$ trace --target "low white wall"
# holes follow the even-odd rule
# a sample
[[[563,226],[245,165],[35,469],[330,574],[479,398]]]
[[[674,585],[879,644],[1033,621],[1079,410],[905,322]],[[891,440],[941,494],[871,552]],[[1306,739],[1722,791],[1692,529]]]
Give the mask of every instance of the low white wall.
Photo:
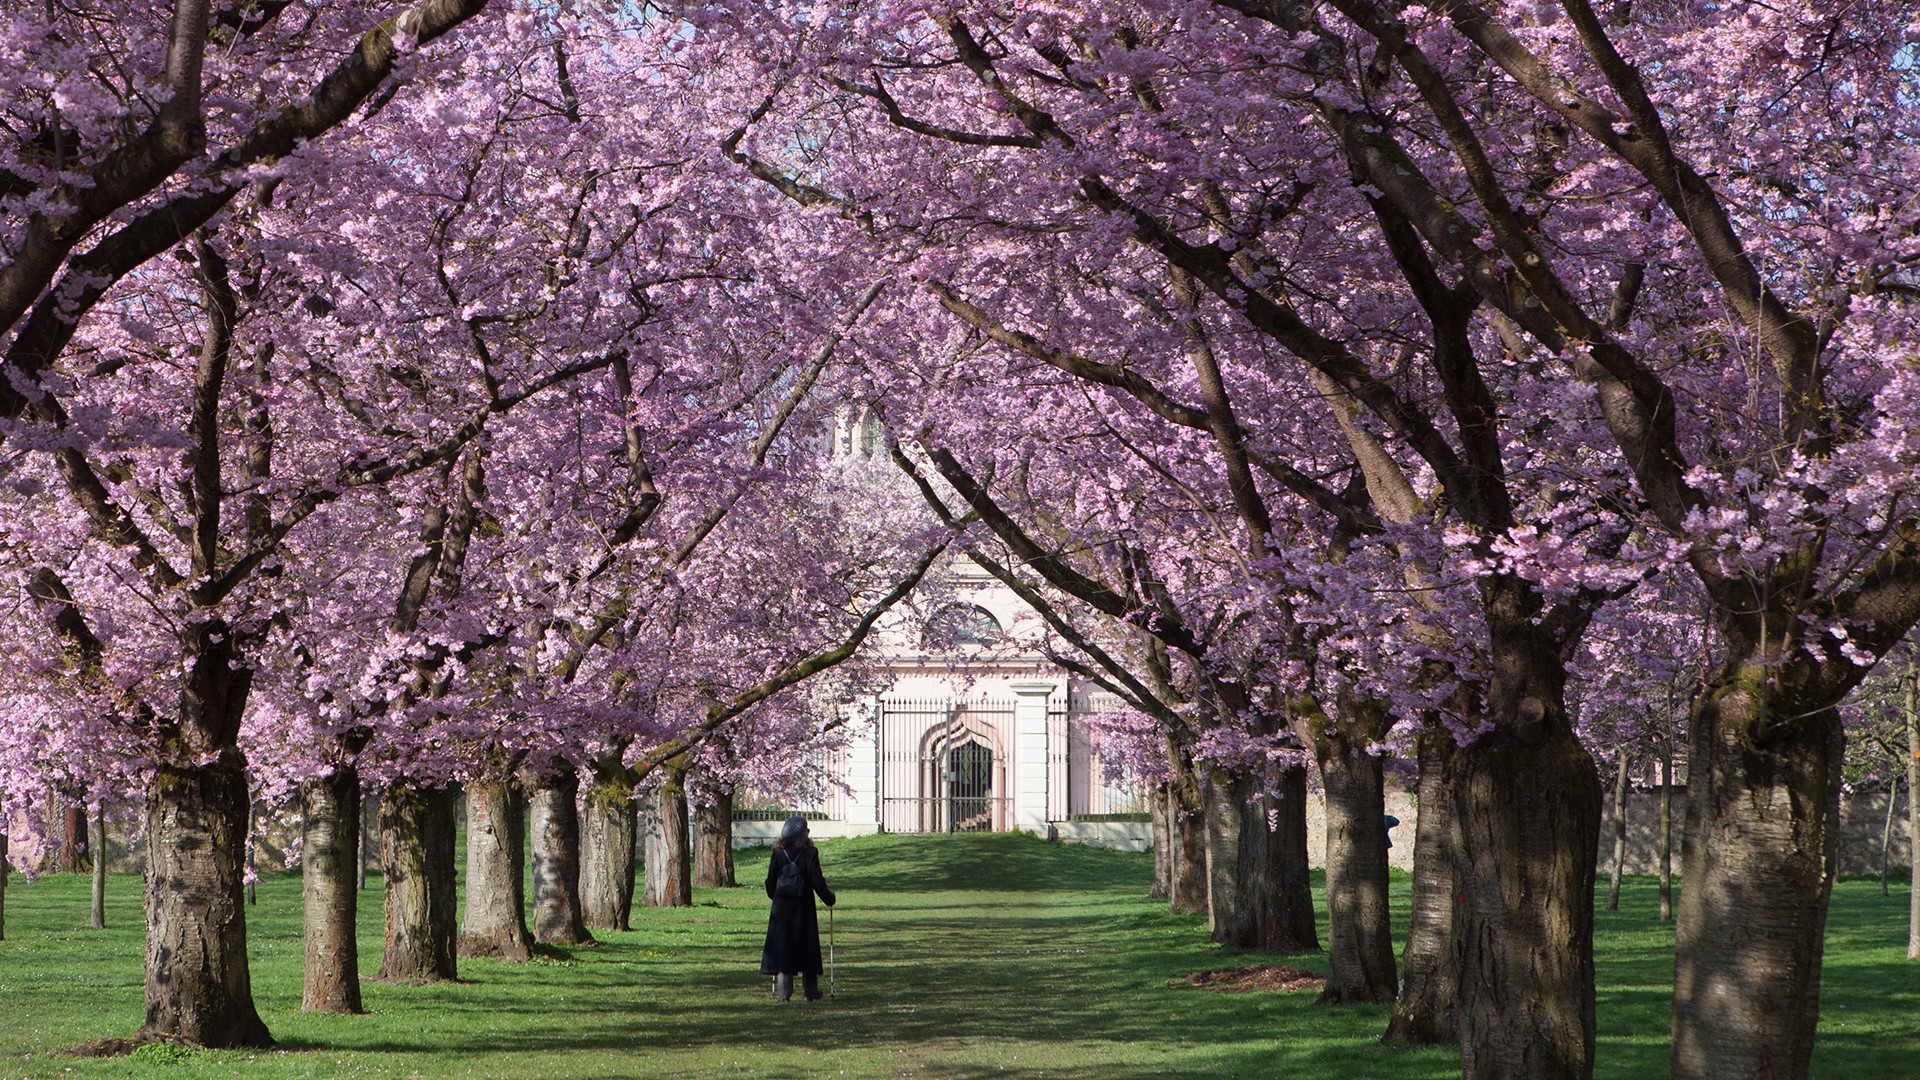
[[[1055,822],[1053,826],[1055,836],[1059,841],[1138,852],[1152,850],[1152,827],[1150,822]]]
[[[735,848],[754,846],[771,846],[779,837],[784,821],[735,821],[733,825],[733,844]],[[874,823],[854,823],[820,820],[809,820],[809,833],[816,840],[866,835],[878,832],[878,825]]]

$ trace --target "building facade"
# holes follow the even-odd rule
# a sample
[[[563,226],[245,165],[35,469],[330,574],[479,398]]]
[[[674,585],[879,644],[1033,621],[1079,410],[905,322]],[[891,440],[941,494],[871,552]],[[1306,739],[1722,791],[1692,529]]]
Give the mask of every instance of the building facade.
[[[877,625],[871,644],[883,673],[880,692],[838,704],[850,740],[820,761],[824,792],[813,805],[781,808],[808,814],[816,837],[868,834],[1020,830],[1051,837],[1088,818],[1140,814],[1147,803],[1101,763],[1086,717],[1118,707],[1118,702],[1034,651],[1043,623],[1015,593],[961,555],[943,565],[930,588]],[[866,414],[842,413],[832,437],[837,458],[884,456],[882,429]],[[776,816],[776,810],[737,810],[736,836],[750,842],[777,834],[778,822],[751,819]]]

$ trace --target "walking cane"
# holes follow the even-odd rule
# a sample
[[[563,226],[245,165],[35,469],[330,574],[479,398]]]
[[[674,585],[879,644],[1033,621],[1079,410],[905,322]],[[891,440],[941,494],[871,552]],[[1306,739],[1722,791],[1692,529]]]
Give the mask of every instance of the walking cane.
[[[834,926],[834,907],[829,905],[829,927],[830,931],[829,948],[829,998],[833,1000],[835,987],[834,948],[835,943]]]

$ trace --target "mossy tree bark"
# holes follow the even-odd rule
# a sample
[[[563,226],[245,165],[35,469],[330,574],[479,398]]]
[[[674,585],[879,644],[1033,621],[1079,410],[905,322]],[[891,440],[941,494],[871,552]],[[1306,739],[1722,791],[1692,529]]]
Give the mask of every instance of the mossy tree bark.
[[[355,879],[360,832],[361,782],[354,766],[340,762],[327,775],[312,777],[302,783],[300,793],[303,818],[302,871],[304,958],[302,1012],[363,1013],[358,964],[356,932],[358,897]]]
[[[181,691],[178,721],[157,728],[162,752],[149,781],[146,814],[146,911],[145,1020],[137,1039],[174,1039],[209,1047],[267,1047],[274,1043],[252,1002],[247,953],[242,856],[246,846],[251,805],[245,758],[235,744],[253,679],[228,626],[216,616],[184,630],[182,651],[194,662]]]
[[[1564,708],[1564,666],[1538,626],[1509,624],[1494,627],[1494,676],[1486,692],[1493,709],[1491,730],[1455,753],[1452,774],[1454,844],[1465,902],[1455,914],[1463,920],[1458,1026],[1465,1080],[1589,1080],[1593,1069],[1595,1002],[1592,944],[1594,892],[1603,795],[1595,764],[1572,730]]]
[[[465,786],[467,811],[465,907],[457,944],[458,956],[526,961],[532,957],[532,941],[525,914],[524,887],[526,832],[526,804],[519,782],[511,777],[489,776],[469,781]]]
[[[585,925],[592,929],[629,931],[635,888],[635,854],[637,839],[637,807],[629,771],[617,760],[596,762],[593,781],[583,800],[581,887]]]
[[[577,802],[579,779],[573,764],[556,756],[525,771],[524,778],[528,793],[528,824],[534,893],[532,925],[535,941],[547,944],[590,944],[595,941],[585,924],[581,900],[581,832]]]
[[[1729,664],[1702,694],[1693,723],[1676,939],[1676,970],[1673,1015],[1673,1076],[1687,1080],[1730,1077],[1807,1077],[1815,1035],[1827,908],[1837,863],[1838,813],[1843,737],[1836,709],[1808,709],[1775,692],[1780,675],[1757,664]]]
[[[1278,800],[1262,791],[1259,778],[1211,771],[1207,779],[1206,836],[1209,928],[1214,941],[1229,946],[1285,953],[1318,948],[1311,897],[1305,825],[1305,768],[1287,768],[1280,779]],[[1270,809],[1276,824],[1268,825]]]
[[[1457,934],[1456,905],[1463,898],[1454,865],[1450,765],[1456,746],[1452,733],[1431,723],[1418,735],[1418,810],[1413,861],[1410,922],[1401,964],[1401,985],[1384,1041],[1405,1046],[1444,1045],[1458,1043],[1457,1014],[1460,942]]]
[[[418,984],[457,978],[454,857],[454,796],[449,788],[424,788],[404,779],[387,788],[381,807],[381,859],[385,890],[385,929],[380,979],[388,982]]]
[[[207,1047],[268,1047],[274,1043],[252,1002],[247,954],[242,861],[250,803],[244,761],[237,750],[229,750],[207,765],[156,764],[150,779],[146,819],[147,875],[146,1012],[139,1039],[176,1039]]]

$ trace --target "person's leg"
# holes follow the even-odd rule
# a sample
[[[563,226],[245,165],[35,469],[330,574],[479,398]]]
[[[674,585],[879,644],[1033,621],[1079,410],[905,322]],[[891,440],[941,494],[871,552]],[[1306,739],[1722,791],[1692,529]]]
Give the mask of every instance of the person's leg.
[[[789,973],[782,973],[777,976],[776,997],[778,1001],[785,1002],[790,1000],[793,988],[793,975]]]
[[[824,995],[821,992],[818,985],[818,974],[811,972],[803,973],[803,990],[805,999],[810,1001],[823,999]]]

